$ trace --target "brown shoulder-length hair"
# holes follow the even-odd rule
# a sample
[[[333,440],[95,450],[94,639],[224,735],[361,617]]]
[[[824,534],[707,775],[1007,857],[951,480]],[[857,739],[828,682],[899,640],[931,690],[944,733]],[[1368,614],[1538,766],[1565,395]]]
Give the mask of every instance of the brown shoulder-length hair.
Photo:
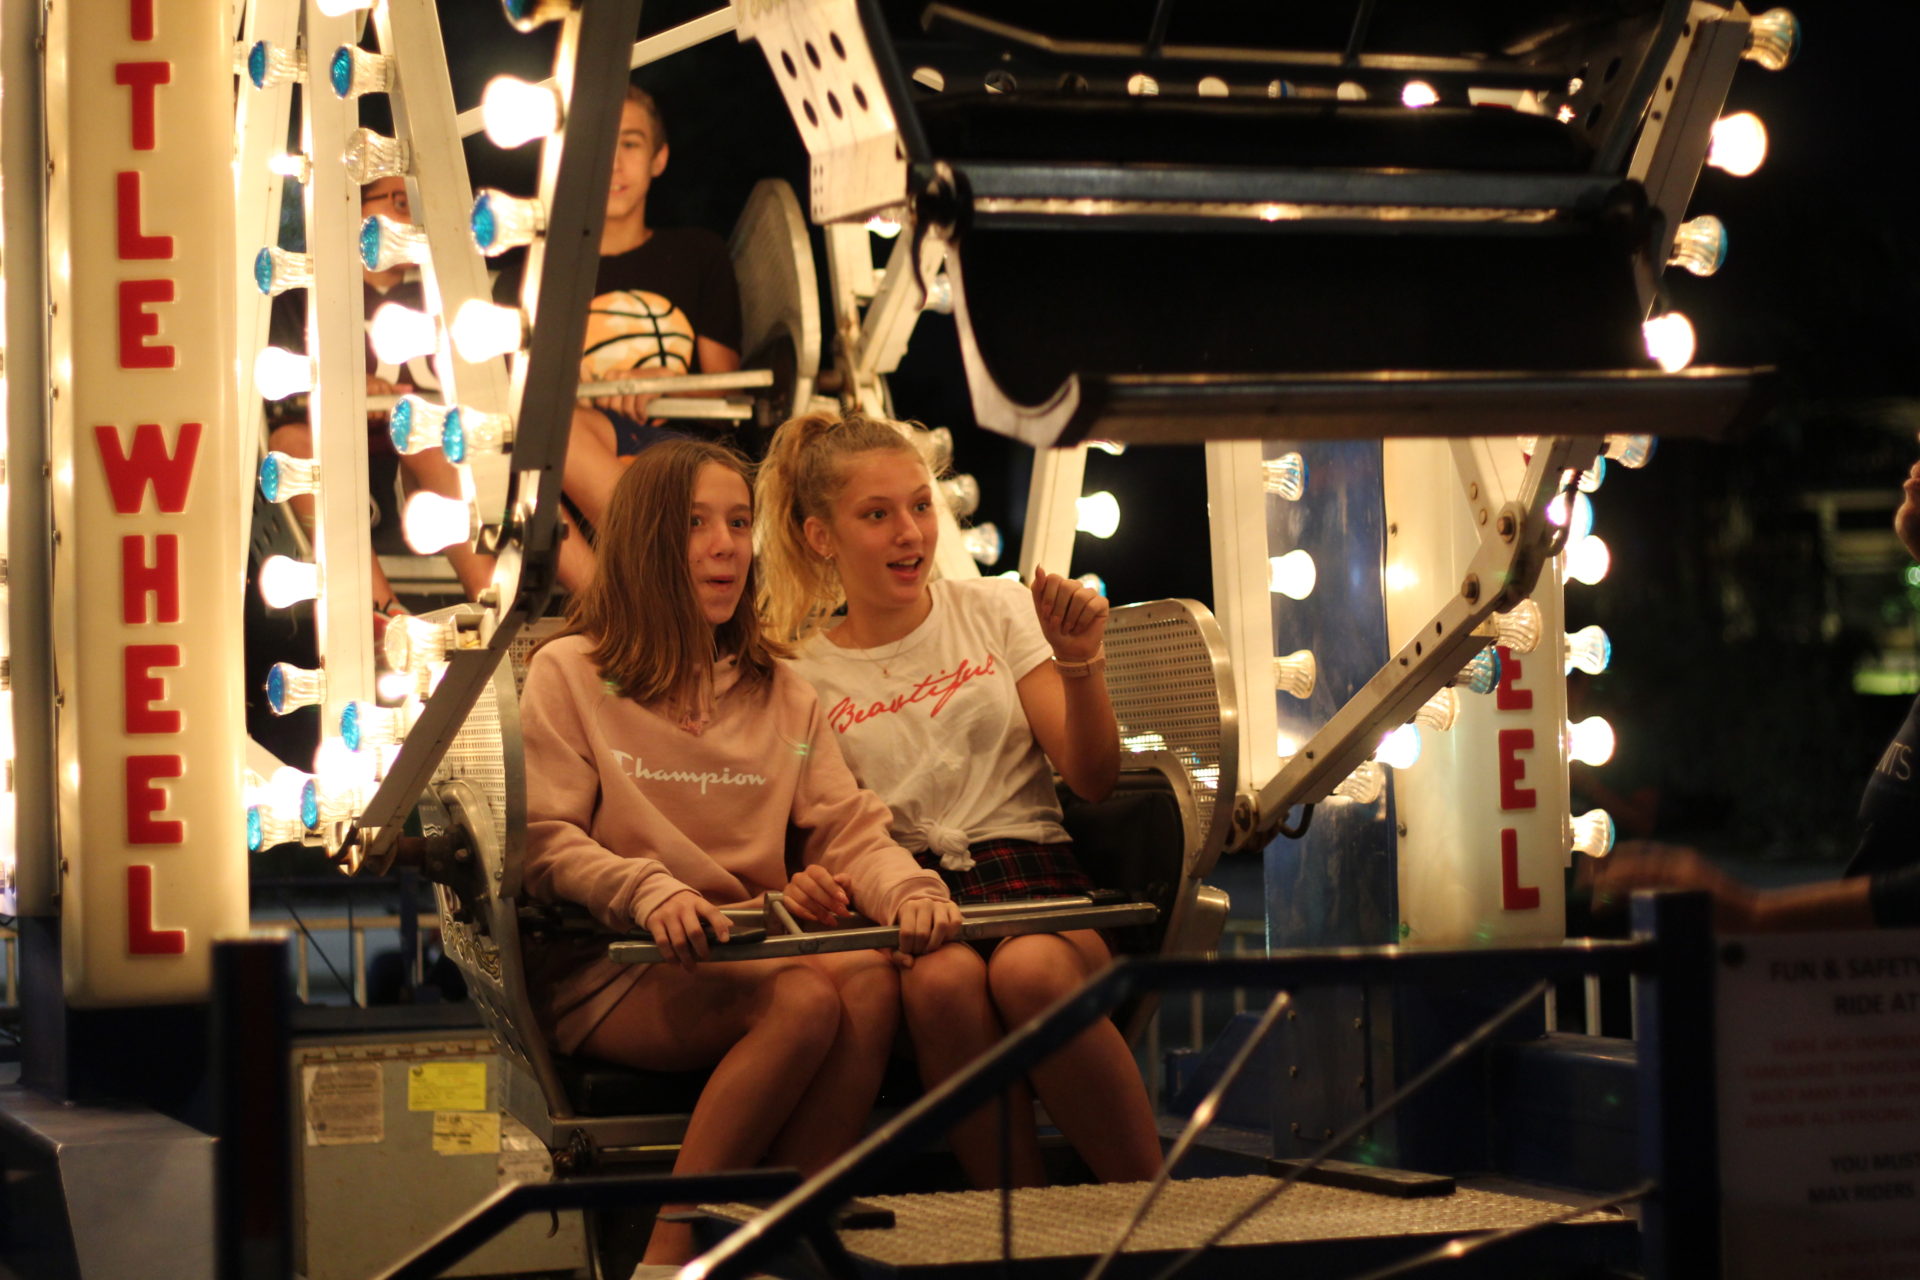
[[[709,625],[700,607],[689,562],[691,508],[697,475],[705,465],[718,465],[740,476],[752,492],[748,462],[732,449],[700,440],[672,439],[655,444],[638,455],[616,485],[598,536],[596,573],[590,584],[570,601],[562,635],[581,634],[595,642],[590,657],[603,676],[623,696],[645,704],[664,698],[697,699],[711,679],[713,661],[729,655],[738,657],[741,687],[763,690],[772,683],[775,659],[787,656],[787,650],[763,634],[756,608],[756,567],[749,561],[740,600],[731,618],[717,626]]]

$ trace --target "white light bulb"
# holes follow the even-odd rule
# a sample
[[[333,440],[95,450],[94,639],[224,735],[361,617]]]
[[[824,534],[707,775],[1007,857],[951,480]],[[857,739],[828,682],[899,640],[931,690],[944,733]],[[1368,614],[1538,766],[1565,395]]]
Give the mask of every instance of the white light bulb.
[[[474,535],[475,522],[473,509],[468,502],[422,489],[409,498],[403,513],[403,534],[408,545],[418,554],[430,555],[456,544],[470,542]]]
[[[1317,580],[1317,571],[1311,555],[1305,549],[1297,549],[1284,555],[1269,558],[1269,588],[1271,592],[1285,595],[1296,600],[1304,600],[1313,590]]]
[[[1711,130],[1707,163],[1737,177],[1749,176],[1761,166],[1766,157],[1768,146],[1767,132],[1762,121],[1749,111],[1717,119]]]
[[[403,367],[414,358],[433,354],[439,345],[437,327],[431,315],[396,302],[386,302],[377,308],[368,326],[368,338],[377,356],[385,363]]]
[[[1307,479],[1307,467],[1301,454],[1291,451],[1262,462],[1264,488],[1267,492],[1291,501],[1297,501],[1302,497]]]
[[[483,189],[477,194],[470,213],[469,228],[476,244],[486,256],[496,256],[513,248],[529,245],[545,228],[544,207],[538,199],[516,197],[494,189]]]
[[[376,678],[376,695],[382,703],[400,703],[415,694],[419,684],[419,678],[412,672],[402,670],[384,672]]]
[[[983,522],[962,531],[962,544],[974,560],[984,566],[990,566],[1001,558],[1004,550],[1004,542],[996,526],[991,522]]]
[[[309,158],[302,153],[281,153],[269,158],[268,163],[269,172],[304,183],[309,180],[311,169]]]
[[[497,356],[513,354],[520,348],[524,332],[523,318],[519,309],[497,305],[478,298],[471,298],[462,304],[453,321],[452,330],[453,342],[462,359],[470,363],[478,363]]]
[[[1628,469],[1639,469],[1645,467],[1655,452],[1657,445],[1656,437],[1649,435],[1614,435],[1605,438],[1605,456]]]
[[[339,17],[371,8],[374,0],[316,0],[317,6],[322,14],[331,17]]]
[[[1085,442],[1088,449],[1097,450],[1113,457],[1123,456],[1127,450],[1127,445],[1123,442],[1104,439],[1092,439]]]
[[[1203,97],[1230,97],[1230,87],[1224,79],[1217,76],[1209,75],[1201,78],[1196,85],[1197,95]]]
[[[884,239],[892,239],[898,236],[902,228],[902,223],[895,218],[884,214],[875,214],[868,219],[865,225],[869,232]]]
[[[341,157],[350,180],[363,186],[383,177],[404,177],[410,167],[411,151],[408,143],[378,134],[366,128],[359,128],[349,134]]]
[[[929,283],[922,310],[944,315],[951,315],[953,311],[953,287],[952,278],[942,270]]]
[[[1595,458],[1594,462],[1577,477],[1576,486],[1581,493],[1588,494],[1595,493],[1605,480],[1608,459],[1603,455]]]
[[[1376,802],[1383,792],[1387,777],[1387,769],[1375,761],[1366,761],[1332,790],[1331,796],[1366,805]]]
[[[1401,94],[1401,101],[1403,106],[1410,109],[1419,109],[1435,105],[1440,100],[1437,91],[1428,83],[1416,80],[1408,82],[1404,87]]]
[[[270,556],[262,563],[258,576],[258,586],[262,600],[270,608],[283,609],[318,596],[320,589],[319,566],[314,563],[299,561],[282,555]]]
[[[502,149],[512,149],[557,132],[562,115],[562,103],[553,84],[532,84],[503,74],[489,81],[483,92],[482,105],[483,128],[489,140]]]
[[[1134,96],[1156,96],[1159,91],[1159,84],[1154,78],[1144,73],[1136,73],[1128,78],[1125,87],[1128,94]]]
[[[316,459],[296,457],[274,450],[263,458],[258,470],[258,483],[263,498],[269,503],[279,503],[296,496],[317,492],[319,485],[319,469]]]
[[[1102,539],[1110,538],[1117,530],[1120,520],[1120,508],[1116,497],[1109,491],[1098,491],[1076,499],[1077,530]]]
[[[1790,10],[1776,6],[1752,18],[1747,45],[1742,56],[1770,71],[1779,71],[1789,65],[1798,54],[1802,39],[1800,22]]]
[[[1702,215],[1683,222],[1677,230],[1668,265],[1681,267],[1697,277],[1709,277],[1715,274],[1724,263],[1728,249],[1728,236],[1723,222],[1713,215]]]
[[[953,456],[953,439],[950,429],[942,427],[913,432],[910,439],[920,453],[930,472],[935,475],[943,474],[951,468]]]
[[[389,434],[396,451],[403,455],[412,455],[441,447],[449,406],[433,403],[413,393],[401,397],[389,414]]]
[[[1643,339],[1648,356],[1665,372],[1676,372],[1687,367],[1694,358],[1696,343],[1694,330],[1686,315],[1677,311],[1669,311],[1661,315],[1650,318],[1643,323]]]
[[[1613,849],[1616,839],[1616,826],[1609,813],[1603,809],[1595,809],[1571,819],[1572,839],[1572,850],[1594,858],[1604,857]]]
[[[1599,675],[1608,669],[1611,656],[1611,642],[1606,632],[1599,625],[1590,625],[1566,636],[1567,648],[1566,671],[1578,670],[1591,675]]]
[[[1311,650],[1301,649],[1282,657],[1278,656],[1273,659],[1275,689],[1301,699],[1310,698],[1317,683],[1317,662]]]
[[[1604,579],[1610,567],[1610,552],[1605,542],[1597,536],[1589,536],[1569,543],[1565,551],[1565,572],[1568,579],[1587,585],[1595,585]]]
[[[1451,687],[1443,687],[1427,701],[1415,715],[1413,723],[1423,727],[1443,732],[1450,729],[1456,721],[1460,707],[1459,691]]]
[[[1076,580],[1079,584],[1092,590],[1103,599],[1108,598],[1108,591],[1106,583],[1099,575],[1092,573],[1087,573],[1079,576]]]
[[[1581,721],[1567,723],[1566,738],[1568,754],[1571,759],[1590,766],[1602,766],[1612,758],[1615,747],[1614,731],[1608,721],[1596,715]]]
[[[1542,627],[1542,617],[1539,604],[1528,597],[1505,613],[1496,613],[1490,620],[1495,629],[1499,644],[1515,654],[1525,655],[1532,652],[1538,644]]]
[[[1422,749],[1422,741],[1419,728],[1413,724],[1404,724],[1384,735],[1374,753],[1376,761],[1396,769],[1409,768],[1419,760]]]
[[[283,765],[274,771],[265,790],[264,803],[275,818],[288,822],[299,822],[303,827],[307,825],[303,816],[305,788],[314,776],[293,766]]]
[[[448,649],[456,642],[456,624],[450,619],[439,621],[398,615],[390,620],[383,639],[383,650],[388,666],[395,672],[411,672],[432,663],[445,661]]]
[[[315,754],[313,771],[322,794],[340,794],[360,791],[371,792],[376,782],[376,758],[356,753],[339,735],[324,736]]]
[[[1546,519],[1554,525],[1567,527],[1569,540],[1576,540],[1588,536],[1592,530],[1594,515],[1593,505],[1588,495],[1577,491],[1573,494],[1570,505],[1567,495],[1563,492],[1551,499],[1545,511]],[[1569,517],[1569,504],[1571,508],[1571,517]]]
[[[262,349],[256,357],[253,368],[254,387],[264,398],[277,401],[293,395],[311,391],[313,384],[312,363],[308,357],[278,347],[270,346]]]
[[[940,487],[955,516],[961,518],[972,515],[978,508],[980,500],[980,489],[977,479],[969,474],[959,474],[940,481]]]

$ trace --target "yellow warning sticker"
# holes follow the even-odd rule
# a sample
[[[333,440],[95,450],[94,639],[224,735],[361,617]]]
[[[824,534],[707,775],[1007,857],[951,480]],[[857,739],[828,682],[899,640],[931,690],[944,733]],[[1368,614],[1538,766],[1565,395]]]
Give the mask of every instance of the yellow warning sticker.
[[[491,1154],[500,1152],[500,1116],[493,1112],[436,1111],[433,1118],[432,1145],[434,1151],[444,1155]]]
[[[482,1111],[487,1109],[487,1068],[485,1062],[441,1062],[420,1064],[409,1067],[407,1085],[408,1110],[413,1111]]]

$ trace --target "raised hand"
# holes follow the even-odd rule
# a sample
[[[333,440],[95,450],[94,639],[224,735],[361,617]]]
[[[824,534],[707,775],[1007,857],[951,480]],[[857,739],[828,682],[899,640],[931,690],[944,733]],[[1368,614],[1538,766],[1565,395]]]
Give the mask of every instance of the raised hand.
[[[1043,633],[1057,659],[1067,662],[1085,662],[1099,653],[1109,613],[1109,603],[1095,591],[1077,581],[1048,573],[1044,568],[1036,567],[1031,590],[1037,617]]]

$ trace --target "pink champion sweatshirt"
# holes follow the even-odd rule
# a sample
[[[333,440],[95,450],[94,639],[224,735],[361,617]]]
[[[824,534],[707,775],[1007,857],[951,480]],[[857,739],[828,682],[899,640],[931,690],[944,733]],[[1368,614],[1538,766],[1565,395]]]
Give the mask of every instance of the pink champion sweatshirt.
[[[698,892],[716,905],[730,905],[785,886],[793,866],[816,863],[851,878],[854,906],[872,919],[891,923],[909,897],[949,897],[937,874],[922,869],[888,836],[889,809],[854,782],[810,686],[781,664],[764,695],[736,688],[731,663],[717,671],[711,719],[698,734],[683,728],[663,709],[640,705],[610,690],[590,660],[591,640],[575,635],[552,642],[534,655],[520,703],[529,783],[524,890],[537,898],[578,902],[609,930],[630,931],[675,893]],[[550,947],[533,964],[560,1051],[573,1052],[650,966],[613,964],[597,946]]]

